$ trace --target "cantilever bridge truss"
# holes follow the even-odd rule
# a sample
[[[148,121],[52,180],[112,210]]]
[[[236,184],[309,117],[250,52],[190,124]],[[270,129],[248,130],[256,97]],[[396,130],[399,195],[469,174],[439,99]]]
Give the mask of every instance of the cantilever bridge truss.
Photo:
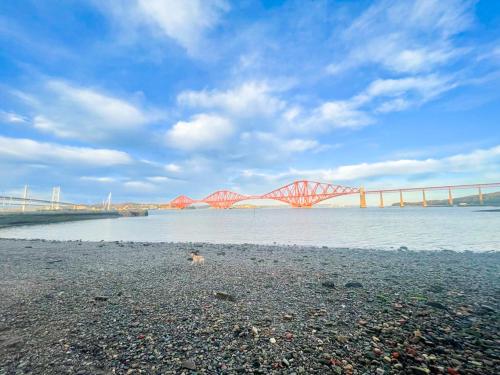
[[[481,188],[500,188],[500,183],[477,184],[449,186],[439,186],[412,188],[372,190],[367,190],[360,188],[329,184],[305,180],[299,180],[262,195],[246,195],[226,190],[220,190],[213,193],[202,199],[197,200],[183,195],[179,196],[170,202],[170,206],[174,208],[183,209],[195,203],[205,203],[215,208],[222,208],[226,209],[238,202],[251,199],[268,199],[275,200],[286,203],[293,207],[302,208],[300,207],[308,208],[322,201],[339,196],[358,194],[360,198],[360,205],[362,208],[366,207],[366,194],[377,194],[380,198],[380,207],[384,206],[383,193],[390,193],[399,192],[400,198],[400,207],[404,206],[403,192],[422,191],[422,205],[426,206],[427,204],[425,192],[431,190],[448,190],[448,203],[453,206],[452,190],[461,189],[478,189],[479,200],[482,204],[483,198]]]
[[[271,199],[280,201],[289,204],[293,207],[311,207],[318,202],[338,196],[359,193],[359,189],[355,188],[303,180],[301,181],[296,181],[261,196],[260,199]]]
[[[204,198],[199,200],[195,200],[183,195],[176,198],[169,203],[171,207],[183,209],[194,203],[206,203],[215,208],[229,208],[234,204],[241,201],[251,199],[268,199],[280,201],[289,204],[293,207],[311,207],[315,204],[324,200],[343,195],[356,194],[360,192],[360,188],[355,188],[310,181],[303,180],[296,181],[265,194],[255,196],[245,195],[231,191],[223,190],[217,191]]]

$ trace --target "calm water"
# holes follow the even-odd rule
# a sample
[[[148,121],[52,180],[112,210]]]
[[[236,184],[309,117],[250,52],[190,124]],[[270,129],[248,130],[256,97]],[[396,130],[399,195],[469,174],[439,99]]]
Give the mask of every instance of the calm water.
[[[483,251],[500,249],[500,212],[479,212],[474,208],[395,208],[375,208],[361,209],[357,208],[279,209],[151,211],[149,217],[106,219],[25,227],[8,228],[0,230],[0,238],[37,238],[63,240],[154,241],[193,241],[223,243],[291,244],[346,247],[392,249],[403,245],[415,250],[428,250],[445,249]]]

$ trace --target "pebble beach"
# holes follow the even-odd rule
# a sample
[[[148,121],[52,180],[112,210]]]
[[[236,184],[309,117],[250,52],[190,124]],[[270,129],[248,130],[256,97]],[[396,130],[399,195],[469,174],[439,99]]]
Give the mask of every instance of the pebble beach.
[[[315,247],[185,243],[100,242],[24,240],[2,239],[0,243],[0,374],[307,374],[496,374],[500,368],[500,252],[481,253],[444,251],[412,251],[403,247],[397,251],[342,249]],[[188,255],[194,249],[205,257],[205,265],[192,265]]]

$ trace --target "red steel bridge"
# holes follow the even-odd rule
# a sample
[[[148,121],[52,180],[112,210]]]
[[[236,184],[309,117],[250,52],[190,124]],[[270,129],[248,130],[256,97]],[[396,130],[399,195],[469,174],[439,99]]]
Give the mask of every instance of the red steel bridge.
[[[305,180],[299,180],[262,195],[246,195],[226,190],[220,190],[213,193],[202,199],[193,199],[184,195],[179,196],[170,202],[170,206],[174,208],[183,209],[195,203],[205,203],[215,208],[227,209],[236,203],[245,200],[268,199],[274,200],[286,203],[296,208],[309,208],[322,201],[332,198],[349,195],[359,195],[360,205],[361,208],[366,208],[366,194],[377,194],[379,198],[379,207],[384,207],[384,193],[399,193],[399,203],[402,208],[405,204],[404,197],[404,192],[421,192],[422,196],[422,206],[427,206],[426,192],[430,191],[441,190],[448,191],[448,201],[449,205],[453,205],[453,190],[477,189],[479,201],[482,205],[483,199],[482,189],[491,188],[500,188],[500,183],[493,183],[458,185],[436,186],[412,188],[390,189],[366,190],[362,187],[351,187],[311,181]]]

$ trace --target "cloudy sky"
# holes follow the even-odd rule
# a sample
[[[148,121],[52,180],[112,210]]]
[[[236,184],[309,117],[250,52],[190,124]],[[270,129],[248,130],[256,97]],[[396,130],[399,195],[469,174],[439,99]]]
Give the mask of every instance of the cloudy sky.
[[[29,184],[34,195],[50,195],[51,186],[61,185],[63,199],[84,202],[100,201],[112,190],[115,200],[167,201],[182,193],[199,198],[221,188],[252,194],[263,193],[295,179],[308,179],[369,188],[415,186],[441,183],[498,182],[500,176],[500,2],[489,0],[352,1],[164,0],[118,0],[107,2],[96,0],[0,1],[0,143],[1,193],[12,193]]]

